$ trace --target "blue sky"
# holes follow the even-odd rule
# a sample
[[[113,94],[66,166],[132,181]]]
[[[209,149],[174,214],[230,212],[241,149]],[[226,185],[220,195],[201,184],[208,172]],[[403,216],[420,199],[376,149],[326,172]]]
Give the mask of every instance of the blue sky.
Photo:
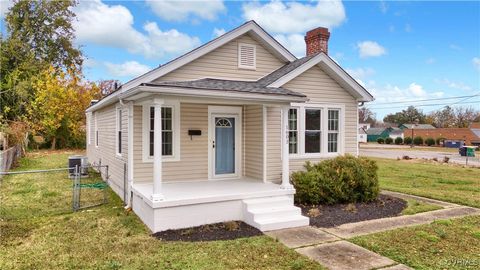
[[[404,101],[476,95],[480,93],[480,2],[445,2],[371,1],[367,2],[353,1],[320,1],[285,2],[275,1],[246,2],[232,1],[182,2],[104,1],[82,1],[75,9],[78,19],[75,23],[78,43],[88,58],[84,72],[87,80],[114,79],[124,82],[181,54],[250,19],[254,19],[289,49],[300,58],[305,54],[303,36],[305,32],[318,26],[327,26],[330,30],[329,54],[367,88],[378,99],[370,105],[380,119],[387,113],[397,111],[410,104],[451,104],[463,99],[443,99],[434,101],[409,103]],[[480,110],[480,96],[465,99],[468,105]],[[420,108],[427,112],[442,106],[425,106]],[[2,11],[7,6],[2,1]]]

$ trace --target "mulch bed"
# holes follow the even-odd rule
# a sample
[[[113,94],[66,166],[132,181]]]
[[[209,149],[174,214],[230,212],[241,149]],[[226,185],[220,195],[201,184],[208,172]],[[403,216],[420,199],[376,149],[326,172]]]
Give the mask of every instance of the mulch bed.
[[[184,241],[188,242],[209,241],[226,240],[263,235],[261,231],[241,221],[230,221],[232,222],[217,223],[194,227],[184,229],[170,230],[155,233],[153,236],[161,240],[168,241]]]
[[[367,203],[344,204],[328,205],[320,205],[316,206],[312,205],[296,205],[302,209],[302,214],[310,218],[310,225],[318,227],[334,227],[342,224],[362,221],[390,217],[399,216],[403,209],[407,207],[407,202],[399,198],[385,195],[379,195],[378,199],[375,201]]]

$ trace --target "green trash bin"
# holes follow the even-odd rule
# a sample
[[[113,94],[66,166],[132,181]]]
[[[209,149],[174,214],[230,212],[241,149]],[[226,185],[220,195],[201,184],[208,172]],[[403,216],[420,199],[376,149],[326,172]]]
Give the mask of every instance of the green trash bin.
[[[473,147],[466,147],[466,156],[471,157],[475,157],[475,148]]]

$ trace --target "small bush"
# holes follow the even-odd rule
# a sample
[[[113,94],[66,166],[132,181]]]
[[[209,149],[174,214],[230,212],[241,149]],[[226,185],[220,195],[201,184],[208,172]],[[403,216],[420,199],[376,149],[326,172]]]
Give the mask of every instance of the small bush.
[[[381,138],[381,137],[377,139],[377,143],[382,144],[385,142],[384,138]]]
[[[422,137],[421,136],[417,136],[413,139],[413,143],[416,145],[423,145],[424,141]]]
[[[394,142],[395,142],[396,145],[399,145],[403,143],[403,141],[402,137],[396,137]]]
[[[405,137],[404,142],[404,143],[408,145],[412,143],[412,138],[410,137]]]
[[[392,144],[393,143],[393,139],[389,137],[388,136],[385,140],[385,143],[388,144]]]
[[[443,145],[443,143],[445,139],[446,138],[440,137],[438,138],[436,138],[435,142],[436,140],[436,145]]]
[[[294,172],[291,177],[292,182],[296,189],[295,199],[296,203],[313,204],[326,203],[326,204],[362,202],[366,202],[371,201],[377,198],[379,192],[379,188],[377,172],[378,168],[376,162],[363,157],[357,158],[350,155],[346,155],[323,161],[312,165],[309,161],[305,165],[305,171]]]
[[[429,146],[435,145],[435,140],[433,138],[429,137],[425,140],[425,143]]]

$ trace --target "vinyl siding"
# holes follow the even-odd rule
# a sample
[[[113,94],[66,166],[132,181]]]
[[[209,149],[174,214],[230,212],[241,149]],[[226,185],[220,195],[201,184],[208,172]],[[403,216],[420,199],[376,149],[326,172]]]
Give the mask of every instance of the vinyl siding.
[[[245,137],[244,141],[245,161],[245,175],[257,179],[263,179],[263,107],[259,105],[249,105],[244,107],[244,131]]]
[[[122,108],[122,155],[121,157],[116,154],[116,105],[112,105],[92,113],[90,125],[91,143],[87,145],[87,153],[88,159],[91,164],[95,163],[96,164],[109,165],[108,171],[110,178],[109,183],[113,190],[123,199],[124,179],[124,164],[127,164],[128,154],[128,108]],[[97,117],[98,130],[99,134],[99,144],[98,149],[95,145],[95,117]]]
[[[193,80],[205,78],[214,78],[238,80],[257,80],[277,69],[285,64],[273,55],[258,42],[247,34],[242,36],[191,62],[153,81],[155,82],[164,81],[172,81]],[[238,43],[244,43],[256,45],[256,70],[238,69]]]
[[[167,182],[175,181],[202,180],[208,179],[208,121],[208,105],[204,104],[196,104],[180,103],[180,161],[167,161],[162,163],[162,181]],[[134,123],[134,182],[149,182],[153,181],[153,162],[143,162],[142,157],[142,142],[143,138],[142,133],[142,106],[135,106]],[[191,139],[188,133],[188,129],[197,129],[202,131],[201,136],[193,136]]]
[[[287,89],[305,94],[309,99],[309,103],[344,104],[345,108],[345,121],[344,140],[345,138],[344,149],[345,153],[357,155],[357,103],[355,99],[334,80],[324,72],[316,65],[286,84],[282,86]],[[271,107],[268,111],[268,148],[267,152],[268,160],[268,180],[275,181],[281,177],[281,153],[280,148],[281,144],[280,131],[281,126],[280,121],[281,113],[280,108]],[[308,160],[316,163],[322,159],[290,159],[290,171],[302,170],[304,163]]]

